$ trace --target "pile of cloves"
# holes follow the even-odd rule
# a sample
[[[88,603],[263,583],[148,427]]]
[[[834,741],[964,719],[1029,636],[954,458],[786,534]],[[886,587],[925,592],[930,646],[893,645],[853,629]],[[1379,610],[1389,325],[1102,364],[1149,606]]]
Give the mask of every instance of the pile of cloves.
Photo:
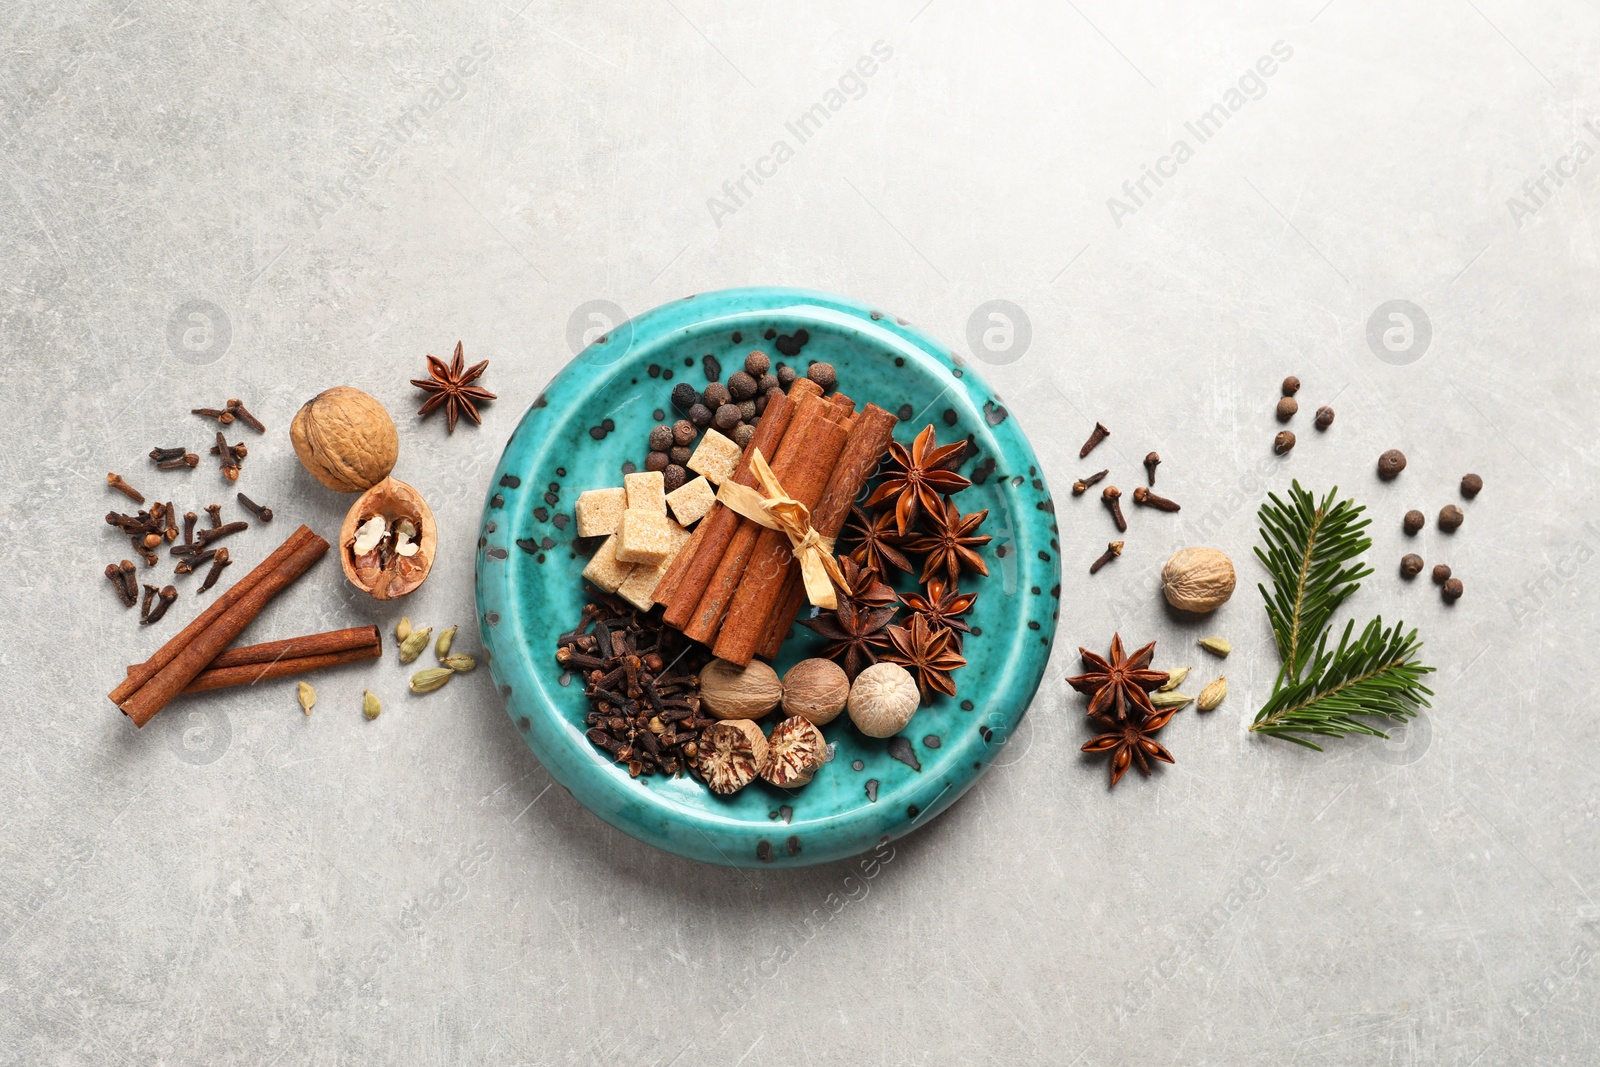
[[[1133,503],[1138,506],[1166,512],[1177,512],[1182,509],[1178,503],[1154,492],[1157,468],[1163,460],[1158,452],[1150,451],[1142,461],[1146,472],[1147,485],[1136,487],[1132,494]],[[1101,499],[1109,514],[1118,533],[1125,533],[1128,529],[1128,522],[1122,506],[1123,493],[1117,485],[1107,485],[1101,492]],[[1092,576],[1120,556],[1125,543],[1119,540],[1108,543],[1106,551],[1091,563],[1089,572]],[[1103,423],[1097,422],[1080,450],[1080,459],[1085,458],[1112,433]],[[1074,496],[1081,496],[1107,478],[1111,472],[1108,467],[1073,482],[1072,491]]]
[[[556,661],[570,676],[582,679],[590,707],[585,719],[587,739],[629,769],[630,776],[679,775],[694,769],[701,731],[718,721],[700,711],[698,672],[708,658],[707,650],[653,616],[642,615],[630,605],[589,588],[593,600],[584,606],[578,626],[557,638]]]

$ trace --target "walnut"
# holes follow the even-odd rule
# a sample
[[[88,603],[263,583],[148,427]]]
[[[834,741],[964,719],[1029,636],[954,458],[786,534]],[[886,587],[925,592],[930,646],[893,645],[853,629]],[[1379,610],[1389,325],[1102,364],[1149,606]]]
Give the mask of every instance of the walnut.
[[[392,478],[384,478],[361,495],[348,511],[339,535],[340,564],[352,584],[380,601],[394,599],[412,592],[426,580],[436,553],[437,533],[432,511],[415,488]]]
[[[753,660],[743,668],[726,660],[715,659],[700,672],[700,698],[702,706],[717,718],[726,720],[759,719],[777,707],[783,695],[783,687],[775,671],[765,662]]]
[[[818,726],[826,724],[836,718],[844,708],[849,695],[850,683],[845,671],[835,661],[819,658],[800,660],[783,677],[782,707],[787,715],[800,717]]]
[[[898,664],[884,662],[869,666],[860,672],[852,685],[848,701],[849,716],[860,731],[869,737],[884,738],[893,736],[906,726],[915,714],[920,700],[919,688],[910,672]]]
[[[1173,555],[1163,568],[1162,577],[1166,599],[1174,608],[1195,613],[1210,613],[1229,600],[1235,588],[1236,576],[1230,560],[1223,552],[1210,548],[1186,548]]]
[[[767,754],[759,769],[760,776],[773,785],[787,789],[797,788],[808,784],[827,759],[827,742],[818,727],[802,717],[794,716],[779,722],[767,739]]]
[[[392,418],[377,400],[356,388],[341,386],[326,390],[304,404],[291,422],[290,435],[294,450],[304,468],[326,487],[341,492],[363,492],[387,477],[398,459],[398,437]]]

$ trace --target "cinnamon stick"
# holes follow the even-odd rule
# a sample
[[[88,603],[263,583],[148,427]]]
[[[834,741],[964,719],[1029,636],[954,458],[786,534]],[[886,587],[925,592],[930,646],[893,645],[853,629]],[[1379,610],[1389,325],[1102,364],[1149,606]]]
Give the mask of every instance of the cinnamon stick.
[[[237,599],[130,696],[118,706],[140,727],[191,683],[256,616],[271,598],[294,581],[322,557],[329,547],[325,539],[311,533],[301,545]]]
[[[895,415],[870,403],[854,419],[847,442],[826,488],[812,514],[813,528],[826,537],[837,537],[849,515],[851,505],[857,498],[888,448],[897,419]],[[776,657],[804,602],[805,594],[798,565],[791,565],[775,610],[767,619],[757,653],[768,659]]]
[[[285,659],[324,655],[377,647],[381,656],[381,634],[374,624],[226,649],[207,666],[207,671],[240,666],[271,663]]]
[[[840,408],[818,397],[808,397],[801,402],[771,464],[773,473],[791,497],[806,502],[803,492],[819,494],[846,435],[839,422],[844,416]],[[787,546],[787,539],[776,531],[769,531],[752,521],[740,517],[739,524],[691,616],[681,630],[693,640],[710,645],[740,585],[750,578],[759,579],[762,572],[748,570],[754,553],[768,532]],[[769,577],[778,578],[779,571],[773,568]]]
[[[288,559],[314,535],[307,526],[301,525],[259,565],[241,578],[213,602],[187,626],[165,644],[148,660],[129,669],[127,678],[109,694],[111,700],[119,706],[167,665],[221,615],[247,594],[266,576]]]
[[[664,621],[681,630],[688,624],[743,518],[717,502],[697,526],[695,532],[661,580],[654,595],[665,607]],[[753,488],[755,481],[748,468],[751,449],[759,447],[770,462],[779,449],[800,403],[809,397],[821,397],[822,389],[809,379],[797,379],[791,386],[788,394],[781,394],[770,401],[756,427],[756,431],[735,472],[734,481]]]
[[[208,668],[195,677],[181,692],[189,694],[254,683],[308,672],[329,667],[379,658],[383,652],[380,645],[367,645],[316,655],[286,657],[268,662]]]
[[[726,617],[713,649],[716,656],[739,665],[747,664],[764,640],[769,619],[778,610],[788,568],[798,568],[788,537],[780,531],[761,528],[743,573],[747,580],[739,582],[727,609]],[[796,454],[783,471],[773,470],[789,496],[814,510],[834,477],[844,447],[857,434],[835,423],[829,425],[830,434],[817,436],[815,442],[808,442],[804,454]],[[842,420],[851,418],[848,399],[830,404],[831,413]],[[811,526],[817,528],[815,514]]]

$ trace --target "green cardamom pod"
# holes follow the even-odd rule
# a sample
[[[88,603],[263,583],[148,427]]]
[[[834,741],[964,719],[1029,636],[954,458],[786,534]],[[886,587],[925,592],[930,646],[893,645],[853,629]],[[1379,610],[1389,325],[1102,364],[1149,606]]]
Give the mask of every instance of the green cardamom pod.
[[[442,662],[449,653],[453,639],[458,627],[453,625],[441,632],[435,646],[436,658]]]
[[[432,632],[432,627],[413,630],[401,643],[399,651],[399,659],[402,664],[413,662],[427,646]]]
[[[1198,701],[1197,710],[1203,712],[1210,712],[1220,705],[1227,695],[1229,689],[1224,675],[1210,683],[1201,691]]]
[[[316,701],[316,693],[313,687],[305,681],[300,681],[297,687],[297,695],[298,701],[305,714],[309,715]]]
[[[1184,694],[1170,691],[1158,691],[1151,695],[1151,704],[1160,711],[1169,708],[1180,710],[1188,705],[1193,698]]]
[[[1167,681],[1159,687],[1158,692],[1169,692],[1178,688],[1186,678],[1191,668],[1183,667],[1170,672]]]
[[[1226,658],[1231,652],[1232,647],[1230,642],[1225,639],[1217,637],[1201,638],[1197,643],[1202,648],[1220,657]]]
[[[410,681],[410,690],[415,693],[428,693],[439,689],[445,685],[454,672],[448,667],[438,667],[425,669],[414,674]]]
[[[410,635],[413,628],[408,616],[403,616],[396,625],[395,632],[396,641],[403,643]]]
[[[381,712],[381,705],[379,699],[368,690],[364,690],[362,710],[366,718],[370,720],[376,719]]]
[[[454,672],[463,673],[473,670],[477,665],[474,657],[464,653],[458,653],[444,657],[441,661],[442,665]]]

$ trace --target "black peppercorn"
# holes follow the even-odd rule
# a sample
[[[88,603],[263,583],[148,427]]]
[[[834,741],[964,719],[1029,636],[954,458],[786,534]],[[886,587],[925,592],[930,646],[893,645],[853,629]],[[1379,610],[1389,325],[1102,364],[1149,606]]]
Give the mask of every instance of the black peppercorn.
[[[1442,598],[1446,604],[1454,604],[1463,595],[1464,589],[1463,584],[1460,579],[1452,577],[1443,583],[1441,590]]]
[[[1408,535],[1416,535],[1425,525],[1425,517],[1422,512],[1413,509],[1407,512],[1403,519],[1403,530]]]
[[[657,425],[650,430],[649,441],[649,448],[653,451],[665,451],[671,448],[673,444],[673,431],[671,427],[664,425]]]
[[[776,374],[780,387],[785,391],[797,379],[797,373],[794,368],[784,364],[779,364],[777,369]]]
[[[725,403],[718,408],[714,417],[714,424],[717,429],[725,432],[733,430],[742,420],[742,416],[739,407],[731,403]]]
[[[691,450],[685,446],[674,446],[668,451],[668,455],[670,463],[678,465],[686,465],[691,457]]]
[[[1415,578],[1422,570],[1424,566],[1424,561],[1421,556],[1413,553],[1405,555],[1402,559],[1400,565],[1400,572],[1403,577],[1409,580]]]
[[[1461,478],[1460,491],[1462,496],[1468,499],[1475,498],[1481,490],[1483,485],[1482,477],[1474,473],[1469,473]]]
[[[673,406],[681,411],[687,412],[694,404],[699,403],[701,399],[699,394],[689,383],[680,383],[673,388],[671,395],[671,401]]]
[[[1458,506],[1451,504],[1441,508],[1438,519],[1438,526],[1443,532],[1452,533],[1459,529],[1464,520],[1464,514]]]
[[[764,353],[760,351],[753,351],[747,356],[744,364],[746,372],[753,376],[759,377],[764,375],[770,370],[770,358]]]
[[[686,419],[681,419],[674,423],[672,430],[672,442],[677,445],[686,446],[692,443],[698,435],[698,431],[694,423]]]
[[[755,377],[745,371],[738,371],[729,377],[727,387],[732,399],[737,402],[752,399],[757,393],[757,381]]]
[[[655,472],[664,470],[670,461],[667,453],[658,451],[651,451],[647,457],[645,468],[648,471]]]
[[[718,382],[711,382],[704,391],[704,402],[706,406],[714,411],[721,406],[730,402],[732,398],[728,387]]]
[[[824,362],[813,362],[807,372],[807,377],[821,387],[825,392],[834,389],[837,383],[835,368],[831,364]]]
[[[687,472],[683,466],[673,462],[663,469],[663,475],[664,491],[670,493],[681,487],[687,480]]]
[[[1324,405],[1317,410],[1314,421],[1314,426],[1320,431],[1324,431],[1330,427],[1334,422],[1335,416],[1334,410],[1329,406]]]
[[[703,428],[710,425],[713,420],[713,413],[704,403],[697,403],[688,410],[688,419],[694,427]]]
[[[1406,467],[1406,457],[1397,449],[1390,449],[1381,455],[1378,462],[1377,473],[1381,479],[1386,481],[1395,479]]]

